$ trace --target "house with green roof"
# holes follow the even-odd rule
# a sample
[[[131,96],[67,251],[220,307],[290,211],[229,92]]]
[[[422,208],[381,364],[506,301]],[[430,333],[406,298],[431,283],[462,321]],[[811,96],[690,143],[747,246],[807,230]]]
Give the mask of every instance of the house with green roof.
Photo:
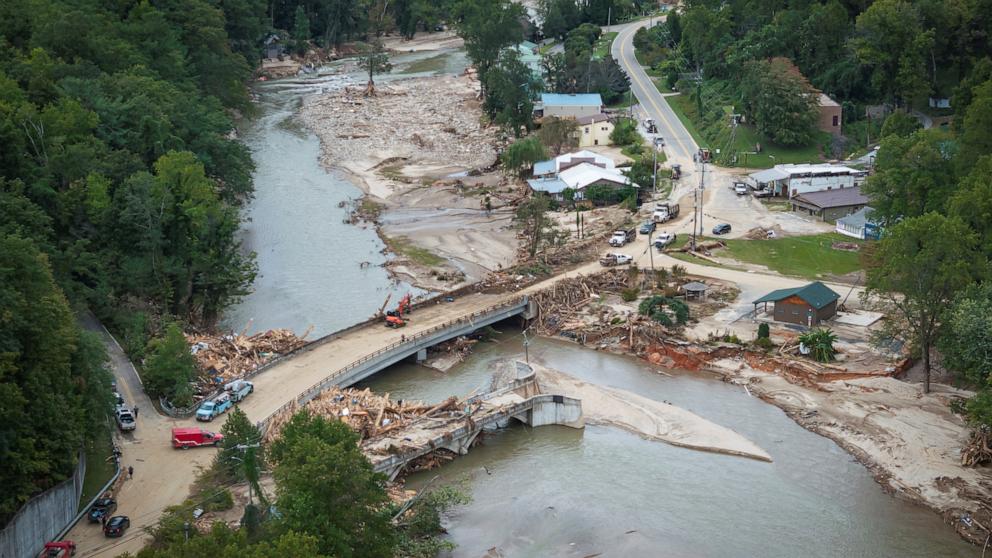
[[[813,327],[833,317],[837,311],[837,303],[840,295],[822,283],[817,281],[801,287],[775,290],[754,301],[755,315],[758,315],[758,306],[763,304],[766,313],[768,309],[768,303],[773,303],[772,317],[775,321],[792,323],[809,327]]]

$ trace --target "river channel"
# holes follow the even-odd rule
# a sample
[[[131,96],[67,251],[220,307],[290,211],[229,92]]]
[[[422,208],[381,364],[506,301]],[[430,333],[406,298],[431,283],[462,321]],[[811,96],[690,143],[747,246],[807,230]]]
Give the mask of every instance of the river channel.
[[[453,510],[449,525],[450,539],[458,545],[452,556],[480,557],[493,547],[506,557],[588,556],[748,557],[978,557],[982,551],[965,543],[935,514],[884,493],[862,466],[831,441],[802,429],[777,408],[747,395],[740,388],[695,374],[658,375],[636,359],[602,353],[559,341],[536,339],[529,348],[530,359],[588,381],[634,391],[643,396],[673,403],[745,435],[773,456],[772,463],[683,449],[640,438],[615,428],[591,426],[579,431],[562,427],[529,428],[519,425],[486,436],[480,446],[443,468],[410,477],[409,485],[418,488],[438,476],[436,483],[462,483],[474,500]],[[242,235],[247,248],[258,253],[259,274],[253,294],[226,314],[225,324],[235,329],[290,328],[300,332],[313,324],[314,337],[363,321],[379,307],[387,294],[408,289],[390,278],[381,264],[388,259],[374,230],[345,224],[351,202],[362,194],[343,174],[325,171],[318,163],[319,143],[294,117],[303,97],[354,78],[344,73],[311,78],[279,80],[257,86],[259,115],[240,131],[256,161],[255,194]],[[481,346],[466,361],[445,374],[408,364],[397,365],[368,380],[367,385],[398,398],[434,400],[469,393],[487,382],[497,361],[523,357],[520,332],[501,325],[505,332]],[[435,71],[459,71],[465,57],[459,53],[444,60]],[[393,59],[399,69],[433,54]]]

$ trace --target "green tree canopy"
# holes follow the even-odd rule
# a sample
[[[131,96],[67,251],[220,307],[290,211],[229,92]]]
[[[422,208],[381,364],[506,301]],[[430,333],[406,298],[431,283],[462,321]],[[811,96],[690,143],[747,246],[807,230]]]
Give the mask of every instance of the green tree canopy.
[[[29,239],[5,235],[0,237],[0,330],[0,449],[0,481],[4,488],[0,497],[0,524],[5,524],[21,505],[37,492],[48,489],[70,476],[84,441],[102,433],[100,427],[112,408],[109,389],[111,378],[104,366],[106,358],[102,343],[91,334],[81,332],[65,298],[54,282],[47,258]]]
[[[747,63],[744,68],[744,77],[741,83],[741,90],[744,112],[759,131],[774,143],[787,146],[806,145],[812,140],[814,128],[818,115],[816,93],[804,78],[791,70],[789,62],[779,59],[769,61],[757,61]]]
[[[526,172],[528,168],[532,167],[534,163],[547,159],[548,155],[547,151],[537,137],[527,137],[529,138],[519,139],[512,144],[500,155],[500,159],[507,171],[520,175]]]
[[[876,297],[893,312],[898,332],[924,360],[924,391],[929,392],[930,375],[932,367],[931,350],[938,337],[944,312],[954,299],[958,292],[987,275],[988,264],[978,245],[978,236],[958,218],[948,218],[933,211],[920,216],[908,218],[890,227],[871,255],[867,268],[865,299]]]
[[[143,386],[150,395],[165,397],[177,406],[187,406],[192,404],[192,392],[189,385],[196,377],[195,361],[184,336],[178,325],[172,323],[167,326],[162,337],[151,341],[147,350],[148,356],[143,369]]]
[[[945,138],[939,132],[919,130],[908,137],[890,135],[882,140],[875,162],[875,172],[861,188],[871,200],[871,206],[876,210],[875,217],[884,223],[893,223],[902,218],[916,217],[931,211],[943,210],[954,187],[954,169]]]
[[[358,435],[342,422],[311,415],[305,411],[296,413],[282,430],[281,437],[272,444],[269,453],[275,466],[273,472],[277,486],[277,506],[282,516],[280,523],[285,530],[309,533],[317,536],[319,550],[325,554],[343,558],[353,558],[391,556],[397,540],[390,522],[384,476],[373,472],[371,465],[358,448]]]

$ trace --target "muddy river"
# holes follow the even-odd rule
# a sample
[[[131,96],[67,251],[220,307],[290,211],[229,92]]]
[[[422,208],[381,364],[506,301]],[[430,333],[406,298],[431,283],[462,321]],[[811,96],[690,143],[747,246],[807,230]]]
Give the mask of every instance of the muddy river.
[[[478,557],[494,546],[508,557],[578,556],[753,557],[977,557],[981,550],[962,541],[936,514],[884,493],[865,468],[832,441],[801,428],[777,408],[747,395],[742,388],[696,374],[659,375],[637,359],[589,350],[567,342],[532,339],[528,354],[534,362],[567,372],[589,382],[626,389],[643,396],[675,404],[747,436],[774,457],[773,463],[684,449],[644,439],[612,427],[587,426],[584,431],[561,427],[530,428],[519,424],[485,437],[480,447],[440,469],[411,476],[409,486],[420,487],[438,475],[437,483],[462,483],[474,500],[451,515],[450,537],[458,546],[452,556]],[[373,389],[402,398],[437,400],[452,394],[466,394],[487,384],[496,364],[504,358],[524,358],[520,333],[500,327],[505,332],[450,372],[440,373],[414,365],[397,365],[366,382]]]
[[[488,436],[471,453],[440,469],[411,477],[410,486],[421,486],[437,475],[437,483],[462,483],[474,501],[453,511],[449,527],[451,540],[459,546],[452,555],[478,557],[495,547],[504,556],[828,557],[976,557],[981,551],[962,542],[935,514],[883,493],[863,466],[829,440],[802,429],[778,409],[744,393],[740,388],[692,374],[659,375],[632,358],[610,355],[551,340],[533,340],[528,352],[533,360],[592,382],[614,386],[684,407],[748,437],[774,457],[772,463],[688,450],[646,440],[615,428],[591,426],[579,431],[556,426],[533,429],[518,425]],[[316,336],[364,320],[380,306],[386,295],[408,289],[391,280],[382,266],[387,257],[374,230],[345,224],[349,205],[361,192],[345,175],[325,172],[318,163],[318,141],[293,117],[304,95],[339,85],[349,77],[338,75],[282,80],[257,86],[260,114],[241,132],[257,163],[256,192],[243,233],[246,247],[257,252],[260,271],[253,293],[225,316],[228,326],[239,330],[250,322],[252,330],[286,327],[301,331],[313,324]],[[396,397],[434,400],[453,394],[466,394],[486,383],[497,361],[524,356],[519,333],[501,326],[506,331],[447,374],[412,365],[398,365],[372,378],[367,385]],[[425,72],[458,71],[464,55],[441,57],[429,54],[395,59],[399,71],[406,67]]]

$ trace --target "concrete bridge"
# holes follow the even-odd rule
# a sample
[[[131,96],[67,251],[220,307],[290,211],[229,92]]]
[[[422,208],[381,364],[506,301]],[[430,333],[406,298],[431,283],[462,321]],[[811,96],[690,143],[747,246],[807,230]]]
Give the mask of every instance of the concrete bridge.
[[[457,297],[451,303],[438,299],[415,306],[406,327],[398,329],[387,328],[381,319],[372,319],[319,339],[261,368],[250,376],[255,388],[254,394],[245,400],[242,408],[252,420],[264,423],[275,413],[294,404],[304,404],[332,385],[346,387],[410,356],[424,358],[429,347],[514,316],[533,317],[533,304],[527,296],[473,293]]]
[[[447,450],[464,456],[482,431],[505,427],[514,419],[530,426],[561,425],[581,429],[584,425],[581,401],[567,396],[540,393],[540,388],[532,368],[524,363],[516,362],[517,378],[501,389],[469,399],[464,403],[464,410],[458,412],[457,416],[445,420],[429,417],[422,417],[408,426],[386,437],[364,442],[361,447],[372,463],[375,471],[386,474],[392,481],[412,462],[439,449]]]

